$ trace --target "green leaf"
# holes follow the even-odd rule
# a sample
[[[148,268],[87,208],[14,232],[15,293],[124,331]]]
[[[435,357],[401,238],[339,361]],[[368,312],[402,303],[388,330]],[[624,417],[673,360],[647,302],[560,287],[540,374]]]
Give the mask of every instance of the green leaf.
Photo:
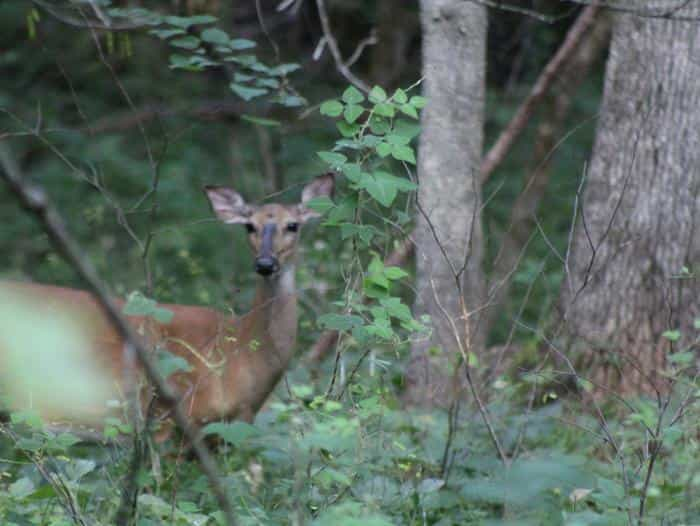
[[[369,195],[385,207],[390,207],[397,195],[398,190],[395,184],[388,180],[382,178],[378,178],[373,175],[361,180],[360,185],[363,188],[369,193]]]
[[[200,16],[185,17],[173,16],[169,16],[165,17],[164,22],[171,25],[186,29],[193,25],[200,24],[206,24],[215,22],[217,20],[215,17],[207,15],[202,15]]]
[[[355,163],[348,163],[342,166],[342,170],[344,174],[351,182],[355,183],[359,182],[363,175],[363,173],[360,165]]]
[[[230,83],[230,89],[244,100],[249,101],[254,98],[264,95],[269,91],[264,88],[258,88],[248,87],[240,84],[234,83]]]
[[[330,100],[321,104],[320,109],[320,113],[327,116],[332,117],[336,117],[340,116],[343,112],[344,105],[340,101],[334,100]]]
[[[420,124],[403,119],[399,118],[394,121],[392,133],[396,135],[401,135],[407,137],[411,139],[417,136],[420,132]]]
[[[220,29],[216,28],[209,28],[201,32],[200,36],[203,41],[214,44],[219,45],[228,45],[230,40],[228,34],[224,31]]]
[[[332,166],[340,167],[347,162],[347,157],[344,155],[336,152],[323,151],[317,152],[317,154],[323,161]]]
[[[279,121],[271,119],[253,116],[243,114],[245,115],[241,115],[241,119],[245,121],[253,123],[259,125],[269,127],[276,127],[282,125]]]
[[[239,51],[249,49],[256,47],[256,42],[246,39],[242,39],[231,39],[228,43],[229,47],[233,50]]]
[[[676,363],[683,366],[689,365],[694,361],[695,357],[695,353],[689,351],[684,352],[678,352],[673,354],[668,357],[668,360],[672,363]]]
[[[411,138],[404,135],[396,134],[390,134],[385,137],[386,141],[393,145],[401,145],[399,146],[410,144]]]
[[[354,104],[348,104],[345,108],[343,114],[345,121],[350,124],[353,124],[359,117],[364,112],[364,108],[362,106]]]
[[[234,80],[236,83],[245,82],[255,79],[256,77],[252,75],[245,74],[238,72],[234,72]]]
[[[384,275],[391,280],[398,280],[403,278],[409,276],[409,274],[399,267],[393,266],[385,267],[384,271]]]
[[[259,78],[255,80],[255,85],[261,87],[266,87],[270,88],[275,89],[279,88],[280,84],[278,80],[274,78]]]
[[[170,45],[180,48],[189,50],[193,50],[198,48],[200,44],[200,40],[196,37],[192,36],[185,36],[169,41]]]
[[[358,104],[364,101],[365,99],[364,95],[356,88],[353,86],[349,86],[344,92],[342,96],[343,101],[349,104]]]
[[[250,438],[261,435],[261,431],[253,425],[246,422],[238,421],[228,423],[222,422],[214,422],[207,425],[201,430],[204,435],[217,435],[230,445],[237,446]]]
[[[694,324],[693,324],[695,329],[700,330],[700,318],[698,318],[694,320]]]
[[[163,378],[167,378],[177,372],[188,372],[192,371],[192,367],[189,362],[180,356],[174,354],[162,348],[158,348],[156,355],[156,367],[159,373]]]
[[[681,334],[679,330],[668,330],[664,332],[663,331],[662,336],[670,341],[675,342],[679,340],[681,336]]]
[[[372,115],[370,122],[370,129],[373,134],[379,135],[383,135],[390,131],[391,127],[390,122],[386,119],[382,117],[376,115]]]
[[[335,207],[335,203],[327,196],[322,196],[313,198],[304,204],[308,208],[321,214],[324,214],[330,210]]]
[[[415,119],[419,118],[417,111],[414,106],[412,106],[408,104],[403,104],[399,106],[399,110],[403,113]]]
[[[394,106],[388,103],[377,103],[374,108],[374,112],[378,115],[391,118],[395,116],[395,111]]]
[[[284,63],[286,64],[281,64],[269,70],[269,74],[275,76],[284,76],[297,70],[301,69],[301,66],[297,63]]]
[[[342,315],[329,313],[331,314],[325,314],[318,318],[318,325],[323,328],[333,330],[342,331],[346,331],[358,326],[362,326],[364,324],[364,320],[360,317],[355,315]]]
[[[343,137],[349,138],[354,137],[357,132],[362,128],[357,124],[349,124],[342,120],[336,122],[336,126],[339,131]]]
[[[425,97],[419,96],[414,96],[410,98],[409,104],[410,104],[417,109],[421,109],[424,108],[427,103],[427,99]]]
[[[383,158],[388,156],[391,152],[392,150],[392,146],[388,143],[384,142],[380,142],[376,147],[375,150],[379,156]]]
[[[396,186],[397,190],[403,192],[407,192],[417,190],[417,185],[408,179],[400,177],[395,176],[387,172],[380,171],[376,171],[372,174],[377,178],[383,179]]]
[[[278,97],[278,102],[284,106],[289,107],[299,107],[307,104],[307,100],[300,96],[286,92],[284,92]]]
[[[36,489],[33,482],[27,477],[22,477],[14,482],[8,486],[8,491],[11,496],[16,499],[21,499],[26,497],[32,494]]]
[[[399,104],[405,104],[408,102],[408,98],[406,93],[403,89],[399,88],[394,93],[392,97],[393,101]]]
[[[374,86],[369,94],[369,100],[374,103],[381,103],[387,100],[387,95],[383,88],[379,86]]]
[[[402,321],[408,321],[412,319],[412,315],[409,307],[402,303],[400,298],[392,297],[390,298],[384,298],[380,300],[380,304],[385,308],[389,315]]]
[[[391,154],[394,158],[398,160],[407,162],[411,164],[415,165],[416,163],[415,155],[412,148],[406,145],[392,145]]]
[[[181,35],[187,33],[182,29],[178,28],[176,29],[154,29],[149,31],[148,33],[154,35],[163,40],[170,38],[177,35]]]

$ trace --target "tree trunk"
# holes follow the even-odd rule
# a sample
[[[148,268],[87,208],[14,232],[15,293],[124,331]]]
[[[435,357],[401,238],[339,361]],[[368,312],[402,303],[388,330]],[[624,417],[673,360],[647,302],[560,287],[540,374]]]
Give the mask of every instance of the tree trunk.
[[[423,35],[423,87],[428,103],[423,113],[418,166],[419,185],[418,198],[419,211],[415,236],[417,285],[416,315],[429,314],[432,319],[433,334],[429,341],[416,342],[413,347],[406,377],[405,401],[409,404],[428,406],[446,404],[451,396],[450,390],[451,366],[459,355],[455,337],[461,338],[468,348],[479,348],[482,339],[478,335],[468,334],[461,316],[459,287],[464,290],[467,308],[475,308],[483,298],[483,278],[481,273],[482,237],[480,218],[480,187],[479,183],[484,105],[485,55],[487,17],[485,8],[475,3],[458,0],[422,0],[421,5],[421,20]],[[441,349],[439,353],[429,352],[434,347]]]
[[[672,347],[662,333],[667,330],[681,330],[681,344],[697,336],[692,322],[700,313],[700,235],[696,226],[700,218],[700,36],[698,23],[617,13],[614,23],[613,38],[607,66],[603,103],[579,221],[575,232],[569,266],[560,301],[565,327],[577,347],[583,350],[592,380],[626,395],[664,391],[664,376],[659,374]],[[672,16],[700,17],[700,8],[694,2]],[[644,1],[634,5],[642,10]]]

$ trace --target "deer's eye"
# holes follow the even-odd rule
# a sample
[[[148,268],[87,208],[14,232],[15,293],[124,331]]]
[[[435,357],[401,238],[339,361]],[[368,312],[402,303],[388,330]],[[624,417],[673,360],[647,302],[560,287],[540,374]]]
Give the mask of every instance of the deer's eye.
[[[297,232],[299,227],[299,223],[295,222],[291,222],[286,225],[286,227],[287,231],[292,232]]]
[[[248,233],[255,233],[256,231],[256,226],[252,223],[245,223],[245,227]]]

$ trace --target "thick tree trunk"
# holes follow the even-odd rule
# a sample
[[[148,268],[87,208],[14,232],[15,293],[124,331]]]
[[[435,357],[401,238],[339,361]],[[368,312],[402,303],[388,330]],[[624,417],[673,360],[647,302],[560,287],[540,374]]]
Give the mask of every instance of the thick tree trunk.
[[[628,395],[665,389],[661,372],[671,345],[661,334],[667,330],[680,330],[686,342],[697,336],[692,321],[700,315],[700,234],[697,227],[700,213],[700,24],[693,22],[621,14],[616,15],[600,120],[585,191],[570,258],[570,273],[564,281],[561,304],[565,325],[576,347],[584,350],[592,380]],[[673,16],[700,17],[700,8],[693,2]],[[634,5],[642,9],[644,1]]]
[[[433,334],[431,340],[414,343],[406,377],[405,401],[412,405],[444,405],[450,398],[450,364],[454,364],[457,352],[456,336],[472,349],[480,346],[481,338],[464,330],[457,279],[464,289],[467,308],[476,308],[483,298],[483,280],[481,272],[482,235],[480,220],[480,187],[479,182],[484,104],[485,52],[487,21],[486,9],[479,4],[458,0],[422,0],[421,5],[421,20],[423,35],[423,49],[424,93],[429,101],[423,113],[418,167],[419,185],[419,212],[415,236],[416,244],[417,286],[416,315],[428,314],[432,317]],[[439,353],[428,352],[433,346],[443,350]]]

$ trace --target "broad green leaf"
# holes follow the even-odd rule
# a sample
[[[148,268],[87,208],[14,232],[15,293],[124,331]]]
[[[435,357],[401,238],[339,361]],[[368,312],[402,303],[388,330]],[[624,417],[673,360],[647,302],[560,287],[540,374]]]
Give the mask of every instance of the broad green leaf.
[[[680,331],[676,330],[668,330],[664,332],[663,331],[662,336],[670,341],[674,342],[679,340],[681,336],[681,335]]]
[[[305,203],[305,206],[310,209],[319,213],[324,214],[335,206],[334,202],[330,198],[326,196],[322,196],[320,197],[316,197],[312,199]]]
[[[383,142],[379,144],[378,144],[375,149],[378,155],[383,158],[386,157],[391,154],[392,148],[392,147],[389,143]]]
[[[284,76],[297,70],[301,69],[301,66],[297,63],[285,63],[272,68],[269,70],[269,74],[275,76]]]
[[[332,117],[336,117],[340,116],[343,112],[344,105],[340,101],[334,100],[330,100],[321,104],[320,109],[320,114]]]
[[[255,80],[255,85],[259,87],[266,87],[270,88],[275,89],[279,88],[280,83],[277,79],[273,78],[259,78]]]
[[[427,99],[425,97],[419,96],[412,96],[409,102],[409,103],[417,109],[421,109],[424,108],[427,103]]]
[[[249,49],[256,47],[256,42],[246,39],[238,39],[231,39],[228,43],[229,47],[233,50],[238,51],[242,50]]]
[[[268,90],[264,88],[258,88],[248,87],[240,84],[234,83],[230,83],[230,89],[244,100],[248,101],[252,99],[267,94]]]
[[[407,137],[411,139],[417,136],[420,132],[420,123],[412,122],[401,118],[394,120],[392,133],[396,135],[401,135]]]
[[[389,315],[403,321],[408,321],[412,319],[412,315],[409,307],[402,303],[400,298],[390,297],[392,298],[384,298],[380,300],[380,304],[384,307]]]
[[[27,477],[22,477],[14,482],[8,486],[8,492],[13,498],[20,499],[24,498],[32,494],[36,490],[34,483]]]
[[[390,131],[391,127],[390,122],[386,119],[382,117],[376,115],[372,115],[370,122],[370,129],[373,134],[379,135],[383,135]]]
[[[393,101],[399,104],[405,104],[408,102],[408,98],[405,91],[403,89],[399,88],[394,93],[392,97]]]
[[[167,378],[177,372],[189,372],[193,370],[192,367],[188,361],[180,356],[174,354],[163,348],[158,348],[156,355],[156,367],[159,373],[163,378]]]
[[[391,118],[395,116],[395,111],[394,106],[388,103],[377,103],[374,108],[374,112],[378,115]]]
[[[189,50],[193,50],[198,48],[200,44],[200,40],[196,37],[192,36],[183,36],[170,41],[170,45],[180,48]]]
[[[200,36],[203,41],[214,44],[219,45],[227,45],[230,41],[228,34],[224,31],[217,28],[210,28],[203,30]]]
[[[374,86],[371,90],[369,94],[369,100],[374,103],[381,103],[387,100],[387,95],[383,88],[379,86]]]
[[[177,35],[182,35],[186,33],[185,30],[178,28],[174,29],[154,29],[149,31],[148,33],[156,36],[161,39],[167,39]]]
[[[384,273],[387,278],[391,280],[396,280],[401,279],[408,276],[409,274],[399,267],[393,266],[385,267]]]
[[[416,163],[415,155],[412,148],[406,145],[400,145],[396,144],[392,146],[391,153],[392,157],[398,160],[407,162],[415,165]]]
[[[364,101],[365,99],[364,95],[356,88],[353,86],[349,86],[344,92],[342,96],[343,101],[349,104],[358,104]]]
[[[325,151],[321,151],[316,153],[322,160],[332,166],[341,166],[347,162],[347,157],[341,153]]]
[[[384,139],[392,145],[399,145],[401,146],[409,144],[411,140],[411,138],[404,135],[396,134],[389,134]]]
[[[381,171],[376,171],[372,173],[375,178],[384,180],[390,183],[396,187],[398,191],[404,192],[408,192],[413,191],[418,189],[417,185],[411,181],[409,179],[395,176],[387,172]]]
[[[667,358],[670,362],[679,364],[684,366],[689,365],[695,360],[695,353],[690,351],[684,352],[678,352],[671,355]]]
[[[261,432],[258,428],[253,425],[246,422],[238,421],[228,423],[222,422],[214,422],[207,425],[201,430],[204,435],[217,435],[229,444],[236,446],[253,437],[259,436]]]
[[[415,107],[408,104],[403,104],[399,106],[399,110],[403,113],[415,119],[419,119],[419,116]]]
[[[343,137],[350,138],[355,136],[361,128],[359,124],[349,124],[343,120],[336,122],[336,126],[339,131]]]
[[[345,121],[350,124],[353,124],[359,117],[364,112],[364,108],[362,106],[354,104],[348,104],[345,108],[343,114]]]
[[[328,329],[342,331],[346,331],[358,326],[362,326],[364,324],[364,320],[360,317],[355,315],[342,315],[329,313],[331,314],[325,314],[318,318],[318,322],[319,326]]]
[[[348,163],[343,165],[342,170],[344,174],[351,182],[355,183],[359,182],[363,175],[363,173],[360,165],[355,163]]]

